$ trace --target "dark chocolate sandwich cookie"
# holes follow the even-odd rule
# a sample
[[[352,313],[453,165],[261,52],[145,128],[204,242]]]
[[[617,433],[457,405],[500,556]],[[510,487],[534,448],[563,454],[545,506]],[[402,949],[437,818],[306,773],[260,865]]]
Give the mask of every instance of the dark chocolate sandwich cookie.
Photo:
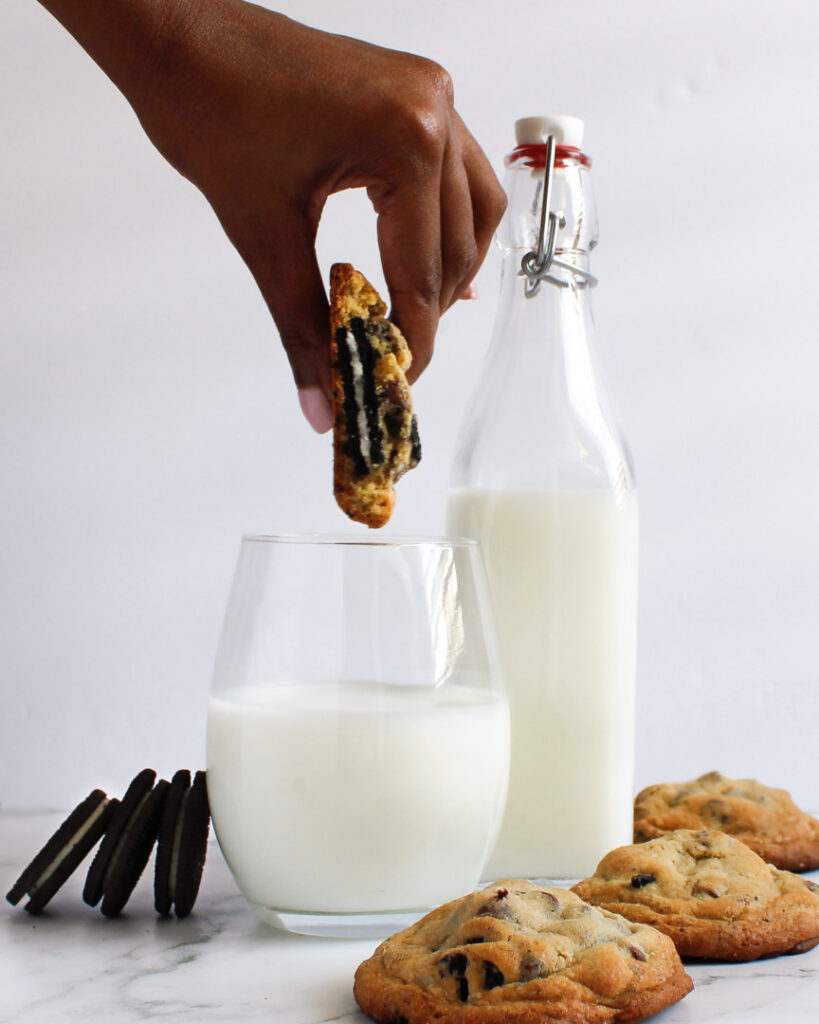
[[[6,895],[7,900],[15,906],[26,893],[31,897],[25,908],[32,913],[40,912],[102,836],[118,805],[118,801],[109,799],[103,791],[95,789],[77,806],[29,864]]]
[[[176,772],[172,782],[161,827],[155,867],[154,891],[156,911],[166,917],[174,908],[177,917],[181,919],[190,913],[198,893],[205,859],[209,824],[209,814],[205,772],[197,772],[191,787],[189,771]]]
[[[158,835],[165,803],[170,784],[165,780],[161,780],[141,801],[127,823],[106,870],[101,908],[101,912],[107,917],[117,916],[125,906],[149,859]]]
[[[191,785],[191,776],[189,770],[179,770],[173,776],[166,800],[159,832],[154,875],[154,900],[156,912],[162,916],[170,915],[173,905],[173,890],[172,873],[178,853],[179,828],[183,817],[181,811]]]
[[[205,861],[209,828],[209,807],[206,782],[206,771],[197,771],[193,783],[184,805],[184,818],[181,830],[175,885],[175,913],[178,918],[186,917],[191,911],[198,893]]]
[[[89,868],[83,892],[83,900],[91,906],[96,906],[103,895],[107,872],[114,853],[129,821],[141,802],[152,789],[157,774],[151,769],[144,769],[130,783],[115,814],[111,820],[102,843]]]

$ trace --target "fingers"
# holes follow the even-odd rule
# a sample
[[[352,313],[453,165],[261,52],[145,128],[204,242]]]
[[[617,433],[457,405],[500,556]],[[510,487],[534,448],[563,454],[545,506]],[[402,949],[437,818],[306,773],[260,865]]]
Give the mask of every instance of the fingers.
[[[252,273],[275,321],[297,385],[301,409],[311,426],[320,434],[332,427],[329,332],[329,307],[315,253],[315,228],[305,216],[292,208],[267,213],[263,222],[271,227],[265,231],[256,223],[251,231],[228,232]]]
[[[467,174],[457,142],[452,142],[446,148],[442,171],[440,191],[441,215],[441,249],[442,271],[439,307],[442,313],[459,299],[477,270],[478,256],[473,219],[473,206]]]
[[[467,178],[472,205],[473,228],[477,255],[473,276],[481,266],[498,225],[506,209],[507,202],[505,193],[483,151],[456,114],[465,174]]]
[[[370,187],[368,192],[378,214],[377,233],[383,269],[392,305],[390,316],[402,330],[412,351],[413,361],[407,376],[412,384],[431,360],[440,310],[440,299],[442,280],[440,187],[440,171],[433,170],[425,179],[412,174],[390,189]]]
[[[453,110],[453,118],[441,152],[440,167],[427,160],[423,173],[412,178],[412,167],[400,167],[388,188],[371,186],[368,191],[378,213],[378,238],[384,272],[392,303],[391,316],[402,329],[413,352],[413,363],[408,376],[413,383],[431,360],[439,316],[461,297],[476,297],[472,281],[482,263],[506,205],[505,195],[483,152]]]

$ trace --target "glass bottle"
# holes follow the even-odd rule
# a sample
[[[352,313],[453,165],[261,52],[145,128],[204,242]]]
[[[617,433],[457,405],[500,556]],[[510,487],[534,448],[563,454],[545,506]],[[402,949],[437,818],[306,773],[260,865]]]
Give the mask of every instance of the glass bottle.
[[[589,253],[597,242],[597,219],[590,186],[590,159],[581,151],[583,123],[574,117],[540,117],[516,122],[516,147],[506,161],[507,212],[497,235],[504,254],[498,315],[479,388],[463,428],[452,474],[447,516],[450,534],[480,538],[489,573],[503,669],[511,707],[512,743],[509,797],[499,837],[486,877],[583,877],[610,848],[631,842],[632,822],[637,589],[637,500],[629,457],[608,403],[593,350]],[[538,242],[548,261],[550,229],[554,232],[554,262],[538,269]]]

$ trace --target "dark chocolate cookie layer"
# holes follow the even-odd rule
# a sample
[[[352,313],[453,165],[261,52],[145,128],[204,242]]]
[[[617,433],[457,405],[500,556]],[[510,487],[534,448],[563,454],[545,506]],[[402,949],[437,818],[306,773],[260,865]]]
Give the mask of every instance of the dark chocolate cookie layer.
[[[144,797],[152,789],[156,776],[155,771],[146,768],[137,775],[129,785],[116,812],[109,825],[102,843],[89,868],[83,892],[83,900],[91,906],[96,906],[103,894],[107,872],[113,855],[130,818]]]
[[[40,912],[101,838],[118,805],[118,800],[109,800],[102,790],[94,790],[72,812],[25,869],[5,897],[15,906],[26,893],[31,897],[25,908],[31,913]]]

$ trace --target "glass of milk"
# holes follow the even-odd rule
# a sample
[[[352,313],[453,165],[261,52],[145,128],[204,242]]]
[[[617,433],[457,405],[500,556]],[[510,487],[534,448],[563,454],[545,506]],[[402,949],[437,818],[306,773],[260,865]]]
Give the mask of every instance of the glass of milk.
[[[500,679],[480,548],[475,541],[457,540],[247,536],[243,539],[217,656],[208,713],[207,763],[209,800],[218,841],[240,889],[260,917],[279,928],[310,934],[376,936],[401,928],[429,908],[470,891],[477,884],[501,823],[508,778],[509,750],[508,708]]]

